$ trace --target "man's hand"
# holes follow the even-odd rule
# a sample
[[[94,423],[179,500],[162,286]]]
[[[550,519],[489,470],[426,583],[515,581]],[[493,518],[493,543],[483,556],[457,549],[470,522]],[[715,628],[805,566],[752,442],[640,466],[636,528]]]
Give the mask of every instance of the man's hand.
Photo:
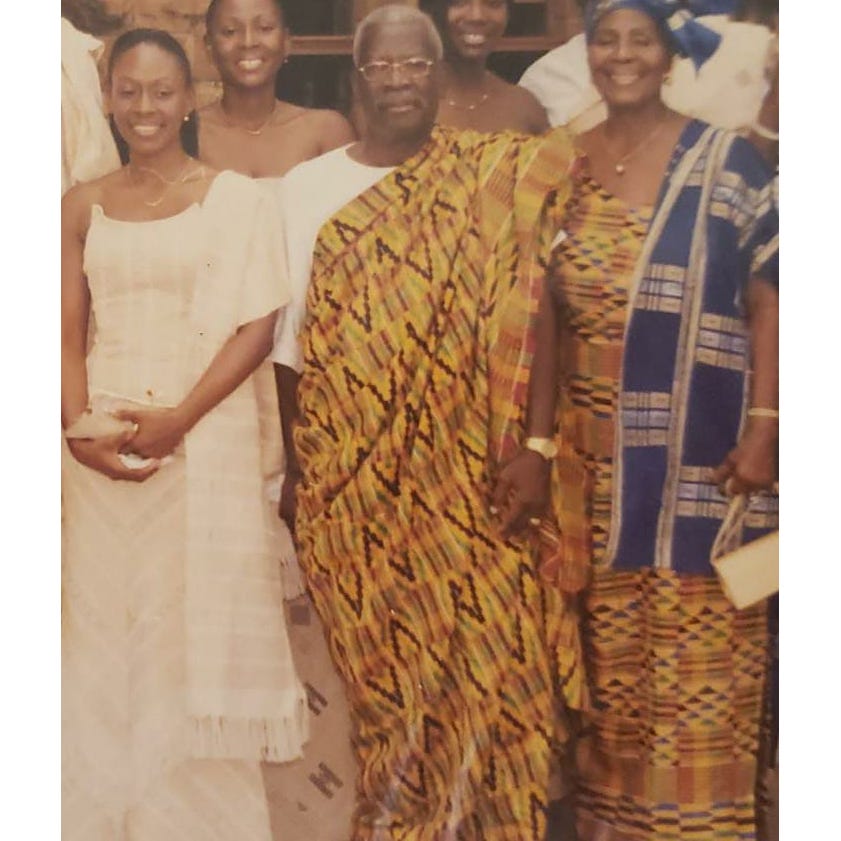
[[[501,469],[492,497],[492,505],[499,517],[503,534],[507,536],[521,532],[531,519],[540,517],[548,508],[551,470],[551,462],[532,450],[522,449]]]

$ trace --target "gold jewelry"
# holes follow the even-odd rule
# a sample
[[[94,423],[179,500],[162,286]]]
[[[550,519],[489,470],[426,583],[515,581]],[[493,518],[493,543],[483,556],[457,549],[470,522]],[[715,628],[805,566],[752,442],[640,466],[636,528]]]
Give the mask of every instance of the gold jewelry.
[[[645,136],[640,143],[636,145],[629,151],[616,160],[613,164],[613,168],[617,175],[622,176],[626,171],[625,163],[638,153],[653,140],[666,124],[667,120],[663,118],[652,131]],[[604,132],[602,132],[602,144],[605,151],[609,152],[604,136]]]
[[[444,97],[447,105],[454,108],[470,111],[474,111],[484,104],[491,96],[490,92],[486,91],[484,81],[488,76],[487,69],[484,73],[482,83],[480,87],[483,91],[478,100],[466,104],[462,104],[451,98],[447,92]]]
[[[161,204],[171,188],[176,185],[186,183],[191,180],[195,180],[195,176],[204,177],[205,169],[203,164],[190,172],[187,171],[193,162],[193,159],[188,157],[184,167],[176,178],[171,180],[167,178],[156,170],[150,167],[133,165],[129,163],[126,168],[129,179],[134,181],[137,186],[139,182],[134,174],[135,172],[146,172],[154,176],[164,183],[164,189],[160,196],[157,200],[153,201],[142,200],[144,205],[151,208],[157,207]]]
[[[528,437],[523,445],[524,448],[533,451],[537,453],[547,460],[552,460],[558,455],[558,446],[552,438],[534,437]]]
[[[476,102],[465,104],[461,104],[447,97],[445,100],[448,106],[469,111],[474,111],[486,102],[490,97],[489,93],[485,92]]]
[[[764,139],[775,141],[779,142],[779,133],[768,128],[757,121],[751,127],[753,132]]]
[[[276,115],[278,107],[278,103],[276,99],[272,108],[265,120],[255,129],[249,128],[246,126],[231,121],[220,101],[219,106],[226,124],[232,128],[238,129],[252,136],[259,136],[270,123]]]
[[[747,417],[757,417],[779,419],[779,411],[780,410],[762,407],[753,407],[747,410]]]

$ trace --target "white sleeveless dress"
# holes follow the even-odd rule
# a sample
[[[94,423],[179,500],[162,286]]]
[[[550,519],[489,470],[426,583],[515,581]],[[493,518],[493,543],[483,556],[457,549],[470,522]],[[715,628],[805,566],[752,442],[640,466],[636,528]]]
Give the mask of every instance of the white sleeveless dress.
[[[185,447],[182,443],[171,461],[144,483],[111,480],[73,460],[65,444],[63,463],[64,534],[62,644],[62,820],[64,841],[198,841],[269,840],[272,834],[259,760],[195,758],[186,716],[185,571],[187,480]],[[113,399],[163,407],[177,404],[193,384],[187,328],[202,251],[202,207],[195,205],[172,217],[147,223],[112,220],[97,205],[93,208],[84,257],[96,327],[95,341],[88,358],[90,404],[107,407]],[[283,663],[291,697],[306,697],[294,671],[285,625],[272,620],[272,647]],[[272,290],[258,288],[243,306],[264,314],[271,311]],[[288,760],[300,755],[307,730],[305,722],[287,733]],[[282,618],[282,590],[272,606]]]

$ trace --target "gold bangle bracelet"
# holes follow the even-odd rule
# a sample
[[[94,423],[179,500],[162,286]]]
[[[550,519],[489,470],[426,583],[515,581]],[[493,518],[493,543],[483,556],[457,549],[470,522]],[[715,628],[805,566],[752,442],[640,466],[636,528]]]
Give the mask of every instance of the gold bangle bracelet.
[[[747,414],[748,417],[759,417],[779,419],[779,411],[775,409],[759,407],[756,407],[748,409]]]
[[[777,142],[779,141],[779,133],[768,128],[756,121],[751,127],[752,131],[760,137]]]

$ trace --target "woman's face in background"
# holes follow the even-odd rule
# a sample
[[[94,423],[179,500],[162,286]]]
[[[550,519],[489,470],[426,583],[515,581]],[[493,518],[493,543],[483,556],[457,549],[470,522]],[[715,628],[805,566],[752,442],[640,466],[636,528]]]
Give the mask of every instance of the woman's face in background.
[[[287,33],[279,6],[272,0],[220,0],[215,9],[208,29],[206,42],[214,63],[224,84],[247,88],[274,85],[275,78],[288,53]]]
[[[445,18],[446,26],[445,39],[449,48],[449,52],[464,60],[484,62],[495,49],[506,28],[508,21],[508,11],[507,0],[451,0],[446,9]]]

